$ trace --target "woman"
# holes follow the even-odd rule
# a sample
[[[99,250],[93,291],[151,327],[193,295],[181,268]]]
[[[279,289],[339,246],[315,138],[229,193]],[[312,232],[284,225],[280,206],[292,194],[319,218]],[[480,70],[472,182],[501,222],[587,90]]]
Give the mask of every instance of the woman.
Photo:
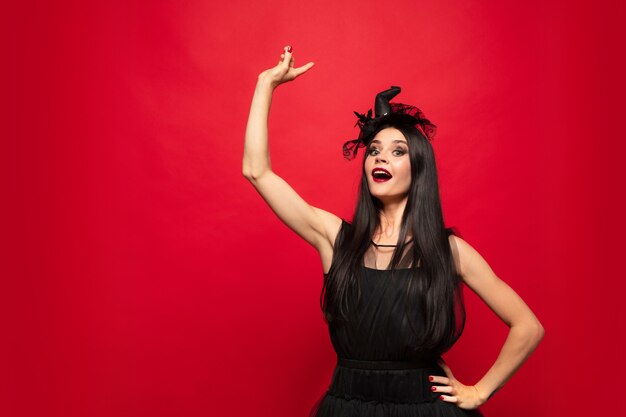
[[[360,136],[343,144],[344,157],[352,159],[360,148],[365,148],[360,194],[352,224],[323,209],[310,206],[281,178],[272,171],[268,149],[267,122],[273,90],[280,85],[293,80],[313,67],[314,62],[295,68],[292,48],[287,46],[276,66],[259,74],[245,135],[243,173],[283,222],[319,251],[324,272],[324,284],[320,301],[338,359],[329,388],[312,408],[310,415],[315,417],[398,416],[414,417],[482,415],[478,409],[517,371],[543,338],[544,328],[524,301],[503,281],[499,279],[478,252],[444,224],[440,202],[436,166],[431,143],[436,128],[416,106],[388,102],[401,91],[395,86],[376,95],[375,116],[357,113]],[[460,338],[465,322],[461,284],[467,284],[511,329],[496,362],[475,385],[466,385],[457,380],[441,356]]]

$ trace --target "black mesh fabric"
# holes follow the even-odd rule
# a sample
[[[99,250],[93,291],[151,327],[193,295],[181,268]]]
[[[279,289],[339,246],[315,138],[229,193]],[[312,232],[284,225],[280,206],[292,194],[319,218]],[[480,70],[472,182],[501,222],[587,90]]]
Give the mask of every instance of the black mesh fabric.
[[[333,321],[328,324],[331,341],[338,358],[329,387],[312,407],[309,417],[451,417],[483,416],[479,410],[464,410],[453,404],[441,400],[438,393],[431,391],[432,384],[428,379],[429,375],[447,376],[437,362],[441,357],[435,354],[426,353],[417,357],[414,348],[423,321],[420,311],[420,300],[406,300],[406,290],[411,268],[401,268],[393,272],[387,269],[393,248],[384,248],[390,253],[377,255],[375,249],[365,256],[361,266],[363,274],[360,278],[361,297],[354,315],[347,321]],[[342,220],[340,234],[351,225]],[[408,323],[407,313],[411,316],[412,325]],[[401,366],[389,366],[390,362]]]

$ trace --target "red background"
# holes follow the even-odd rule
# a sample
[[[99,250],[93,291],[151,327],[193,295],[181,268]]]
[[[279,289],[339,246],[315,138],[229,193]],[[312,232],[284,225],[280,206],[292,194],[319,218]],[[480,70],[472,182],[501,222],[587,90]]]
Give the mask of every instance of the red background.
[[[357,136],[353,111],[366,112],[377,92],[397,84],[404,89],[396,100],[418,105],[439,128],[434,145],[447,224],[456,226],[501,277],[519,293],[543,323],[547,336],[517,374],[482,409],[486,416],[620,415],[623,365],[622,261],[623,188],[619,186],[623,161],[623,2],[394,1],[236,2],[40,2],[11,6],[3,15],[5,130],[3,137],[4,239],[0,413],[4,416],[251,416],[304,416],[329,383],[335,359],[318,304],[323,272],[317,252],[281,223],[241,173],[244,132],[257,74],[276,64],[284,45],[293,44],[296,67],[313,60],[315,67],[294,82],[279,87],[274,96],[269,129],[273,168],[310,203],[349,219],[355,202],[360,163],[343,161],[340,144]],[[466,291],[468,322],[462,338],[445,357],[458,379],[467,384],[476,383],[494,362],[509,329],[470,290]]]

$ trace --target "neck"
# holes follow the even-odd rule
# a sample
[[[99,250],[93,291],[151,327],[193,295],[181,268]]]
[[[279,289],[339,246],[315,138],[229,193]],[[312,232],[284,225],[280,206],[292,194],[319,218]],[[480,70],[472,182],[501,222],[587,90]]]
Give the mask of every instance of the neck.
[[[384,206],[380,211],[380,222],[378,230],[375,233],[376,240],[384,240],[393,239],[397,240],[399,233],[403,215],[406,205],[407,199],[406,197],[401,200],[393,202],[384,202]]]

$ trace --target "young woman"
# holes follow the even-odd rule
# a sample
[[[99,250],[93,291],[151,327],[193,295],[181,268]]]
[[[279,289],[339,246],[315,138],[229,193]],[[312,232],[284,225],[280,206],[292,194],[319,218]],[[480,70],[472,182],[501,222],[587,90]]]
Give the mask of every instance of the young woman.
[[[293,80],[313,67],[313,61],[296,69],[292,49],[288,45],[276,66],[259,74],[245,134],[243,173],[280,219],[319,252],[324,272],[324,283],[320,302],[338,359],[329,388],[313,407],[309,416],[322,417],[392,416],[409,417],[482,415],[478,408],[510,379],[541,341],[544,331],[538,319],[514,290],[498,277],[478,252],[451,229],[444,226],[434,154],[430,143],[435,133],[435,127],[416,106],[389,102],[401,89],[394,86],[376,95],[375,116],[357,113],[360,136],[343,144],[344,157],[352,159],[360,148],[365,148],[359,200],[351,223],[327,211],[309,205],[280,177],[272,171],[268,149],[267,122],[273,92],[279,85]],[[462,284],[468,285],[511,329],[496,362],[476,384],[466,385],[457,380],[441,357],[461,335],[465,323]]]

